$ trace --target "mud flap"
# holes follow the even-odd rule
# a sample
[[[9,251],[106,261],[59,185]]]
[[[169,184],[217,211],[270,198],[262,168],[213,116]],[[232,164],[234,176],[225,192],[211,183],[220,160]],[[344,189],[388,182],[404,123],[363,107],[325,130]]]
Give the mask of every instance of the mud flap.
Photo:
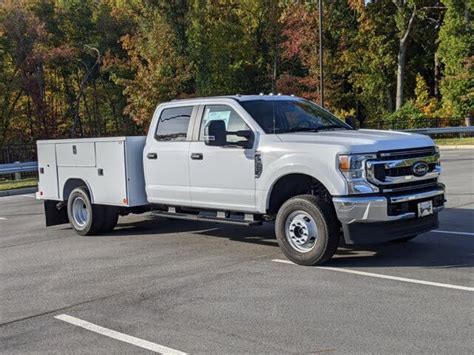
[[[58,210],[57,204],[58,206],[58,201],[49,200],[45,200],[44,203],[46,222],[47,227],[56,225],[69,223],[67,212],[67,208],[63,207]]]

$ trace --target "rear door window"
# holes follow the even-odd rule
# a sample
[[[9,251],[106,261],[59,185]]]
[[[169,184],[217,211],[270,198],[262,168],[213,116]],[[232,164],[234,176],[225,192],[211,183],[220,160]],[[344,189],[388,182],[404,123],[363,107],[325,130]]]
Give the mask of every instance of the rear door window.
[[[161,113],[156,130],[155,137],[158,141],[186,141],[187,137],[188,129],[193,108],[193,106],[188,106],[184,107],[176,107],[164,109]]]

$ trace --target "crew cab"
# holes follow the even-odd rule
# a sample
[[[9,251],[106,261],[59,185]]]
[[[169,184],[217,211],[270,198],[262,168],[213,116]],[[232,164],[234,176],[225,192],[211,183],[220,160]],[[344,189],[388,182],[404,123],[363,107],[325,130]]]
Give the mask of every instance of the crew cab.
[[[438,181],[441,169],[439,151],[429,137],[410,133],[352,128],[323,108],[302,98],[280,95],[237,95],[233,96],[185,99],[160,104],[155,111],[146,137],[93,138],[38,141],[39,189],[36,197],[44,200],[47,226],[69,222],[79,235],[94,235],[113,231],[120,214],[151,212],[156,215],[172,218],[254,225],[273,222],[279,246],[288,259],[302,265],[318,265],[331,258],[340,244],[369,244],[393,241],[406,241],[438,227],[438,214],[444,206],[444,185]]]

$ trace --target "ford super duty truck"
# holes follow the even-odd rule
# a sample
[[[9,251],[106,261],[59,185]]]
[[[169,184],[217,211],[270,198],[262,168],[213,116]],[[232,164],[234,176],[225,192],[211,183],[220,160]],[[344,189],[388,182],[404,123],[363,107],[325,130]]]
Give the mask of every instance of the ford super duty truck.
[[[172,218],[254,225],[274,221],[276,237],[283,253],[295,263],[306,265],[320,264],[332,257],[340,243],[357,244],[407,240],[438,227],[438,213],[444,206],[444,187],[438,180],[441,168],[439,151],[430,138],[422,135],[390,131],[354,129],[314,103],[294,96],[255,95],[177,100],[162,104],[156,108],[146,137],[126,137],[54,140],[38,141],[39,189],[37,197],[44,200],[47,226],[69,222],[79,235],[93,235],[113,231],[120,215],[150,211],[156,215]]]

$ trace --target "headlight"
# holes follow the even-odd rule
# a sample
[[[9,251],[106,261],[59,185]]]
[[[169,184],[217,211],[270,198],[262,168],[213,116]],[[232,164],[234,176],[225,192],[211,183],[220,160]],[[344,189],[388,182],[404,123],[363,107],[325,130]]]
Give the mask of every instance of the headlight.
[[[370,159],[375,159],[377,155],[373,154],[356,154],[354,155],[338,155],[338,168],[345,178],[348,184],[348,189],[349,194],[357,194],[378,192],[378,188],[368,182],[366,178],[365,162]]]

